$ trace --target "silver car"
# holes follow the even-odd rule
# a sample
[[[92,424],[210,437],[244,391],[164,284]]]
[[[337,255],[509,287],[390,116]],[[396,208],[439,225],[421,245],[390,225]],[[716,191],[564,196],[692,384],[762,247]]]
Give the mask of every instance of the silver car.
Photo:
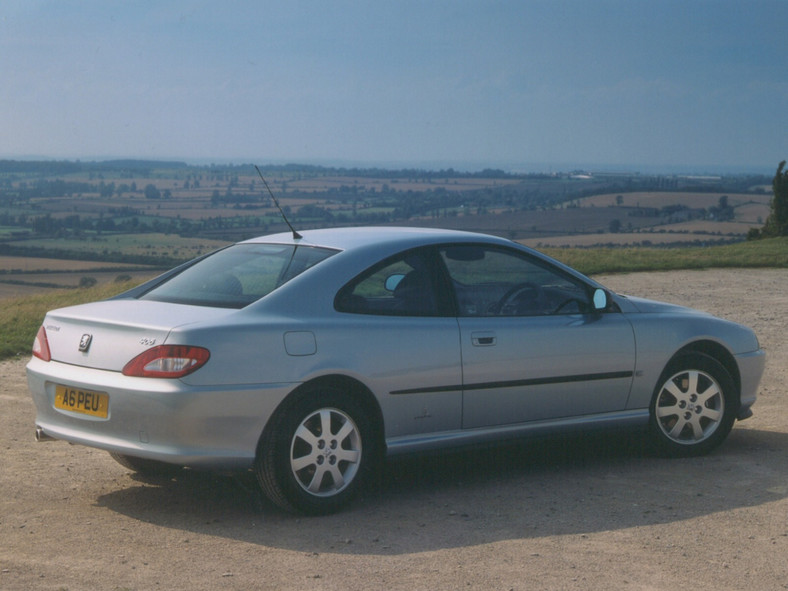
[[[683,307],[618,295],[560,263],[511,241],[486,235],[454,231],[377,227],[318,230],[268,236],[241,242],[184,265],[110,300],[50,311],[39,331],[26,373],[37,410],[36,429],[38,439],[60,439],[107,450],[123,465],[141,472],[162,472],[176,467],[254,469],[265,494],[281,508],[315,514],[331,512],[346,504],[391,455],[526,436],[604,427],[645,426],[644,431],[661,453],[684,456],[706,453],[724,441],[735,420],[750,417],[765,359],[754,332],[746,327]]]

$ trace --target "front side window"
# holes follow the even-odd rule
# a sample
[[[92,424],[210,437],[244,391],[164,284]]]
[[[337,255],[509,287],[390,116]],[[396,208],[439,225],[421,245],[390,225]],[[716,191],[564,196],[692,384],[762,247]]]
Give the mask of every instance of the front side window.
[[[330,249],[293,245],[257,244],[236,244],[201,260],[142,295],[139,299],[215,307],[241,308],[263,297],[286,282],[335,253]]]
[[[440,253],[451,279],[457,301],[459,316],[529,316],[559,314],[585,313],[591,310],[588,290],[582,282],[567,276],[537,260],[513,251],[476,245],[460,245],[441,248]]]

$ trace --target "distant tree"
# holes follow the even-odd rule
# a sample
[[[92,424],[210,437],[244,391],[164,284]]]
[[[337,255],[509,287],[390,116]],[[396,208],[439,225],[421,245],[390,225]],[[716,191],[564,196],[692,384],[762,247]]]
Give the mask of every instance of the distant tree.
[[[618,219],[613,219],[609,224],[609,229],[610,233],[617,233],[621,231],[622,222]]]
[[[109,184],[105,184],[102,180],[99,186],[99,192],[101,197],[108,198],[112,196],[116,189],[115,187],[115,183],[113,182]]]
[[[783,170],[787,161],[781,161],[772,182],[773,194],[770,212],[763,227],[761,228],[750,228],[747,234],[747,240],[755,240],[763,238],[788,235],[788,171]]]
[[[787,161],[782,161],[779,165],[772,184],[773,190],[773,198],[771,204],[771,211],[766,221],[763,232],[767,236],[783,236],[788,235],[788,171],[784,170]]]
[[[709,208],[709,212],[719,221],[728,221],[733,220],[735,216],[735,212],[733,207],[729,205],[729,197],[726,195],[719,196],[718,205]]]
[[[623,201],[623,196],[621,195],[617,195],[616,200],[616,204],[618,205],[622,205]]]
[[[160,191],[152,184],[147,184],[144,190],[144,194],[147,199],[160,199],[161,195]]]

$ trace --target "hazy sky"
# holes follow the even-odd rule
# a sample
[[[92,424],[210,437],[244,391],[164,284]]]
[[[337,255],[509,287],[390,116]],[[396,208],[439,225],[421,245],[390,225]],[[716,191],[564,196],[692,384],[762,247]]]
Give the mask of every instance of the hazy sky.
[[[207,0],[203,1],[1,0],[0,5],[0,158],[96,159],[125,157],[224,162],[311,162],[323,164],[419,165],[477,169],[488,165],[516,171],[578,166],[611,168],[668,167],[694,171],[775,169],[788,153],[788,0],[361,0]]]

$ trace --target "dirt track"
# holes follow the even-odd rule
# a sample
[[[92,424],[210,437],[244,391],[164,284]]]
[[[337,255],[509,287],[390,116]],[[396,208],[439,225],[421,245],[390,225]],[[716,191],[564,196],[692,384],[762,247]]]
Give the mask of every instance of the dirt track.
[[[421,457],[390,462],[382,489],[360,500],[346,512],[325,518],[300,518],[282,514],[261,503],[250,475],[213,475],[188,472],[176,480],[156,482],[139,481],[103,452],[59,442],[37,444],[33,441],[34,409],[26,390],[23,360],[0,363],[0,590],[299,589],[326,590],[418,589],[541,590],[630,589],[759,590],[788,589],[788,350],[788,270],[712,271],[624,275],[599,278],[614,290],[698,307],[755,328],[767,353],[767,367],[754,417],[736,425],[727,442],[714,454],[700,459],[670,460],[649,457],[631,436],[607,435],[544,442],[438,457]]]

